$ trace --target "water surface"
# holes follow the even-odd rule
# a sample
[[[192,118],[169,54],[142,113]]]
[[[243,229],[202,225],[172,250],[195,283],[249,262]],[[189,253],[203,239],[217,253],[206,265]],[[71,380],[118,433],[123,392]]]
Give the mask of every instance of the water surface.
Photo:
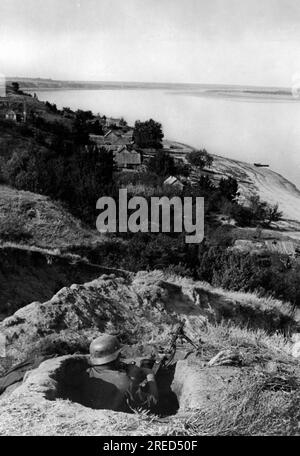
[[[132,124],[138,119],[142,121],[151,117],[162,123],[165,136],[169,139],[189,144],[198,148],[205,148],[211,153],[251,163],[255,162],[268,163],[274,171],[279,172],[296,184],[300,189],[300,102],[298,101],[261,95],[257,97],[231,96],[231,94],[202,93],[193,91],[149,90],[131,90],[106,89],[102,90],[53,90],[37,92],[40,99],[56,103],[59,108],[66,107],[88,110],[108,116],[119,117],[123,116],[128,123]]]

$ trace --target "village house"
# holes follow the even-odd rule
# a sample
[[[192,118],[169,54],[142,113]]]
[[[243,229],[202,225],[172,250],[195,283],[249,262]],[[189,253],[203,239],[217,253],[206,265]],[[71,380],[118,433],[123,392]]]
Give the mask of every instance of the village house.
[[[17,122],[17,113],[13,110],[9,110],[5,115],[5,119],[8,120],[12,121]]]
[[[125,140],[126,138],[127,144],[132,144],[134,143],[133,134],[133,129],[131,129],[127,131],[122,135]]]
[[[104,136],[100,135],[90,134],[90,140],[94,142],[99,146],[114,145],[118,146],[123,145],[121,146],[132,145],[133,143],[133,139],[132,141],[133,136],[131,131],[124,133],[121,131],[109,130]]]
[[[126,145],[128,141],[124,138],[123,138],[121,133],[110,130],[104,135],[100,135],[90,134],[89,136],[91,141],[95,142],[98,146],[102,146],[117,145],[115,146],[122,145]]]
[[[108,117],[110,118],[106,118],[106,127],[110,128],[110,127],[114,126],[116,127],[120,127],[124,126],[124,120],[120,118],[116,118]]]
[[[93,150],[97,149],[98,151],[101,147],[105,147],[106,150],[113,152],[114,158],[116,165],[119,170],[126,169],[131,169],[133,170],[138,168],[142,163],[142,157],[140,153],[133,149],[128,149],[126,145],[125,146],[115,145],[110,145],[100,144],[95,141],[95,146],[85,146],[86,151]]]
[[[184,186],[181,181],[174,176],[169,176],[164,182],[163,184],[167,186],[170,186],[178,188],[181,190],[185,187]]]
[[[126,145],[131,143],[130,139],[131,138],[127,136],[122,132],[113,130],[109,130],[104,136],[104,140],[106,144],[111,144]]]
[[[116,164],[119,169],[135,169],[142,164],[141,154],[135,150],[128,150],[126,146],[124,146],[115,151],[114,152],[114,157]]]
[[[16,102],[14,108],[13,109],[11,105],[9,100],[8,104],[7,109],[4,110],[3,114],[6,120],[8,120],[14,122],[26,122],[27,118],[27,107],[25,102],[21,104],[19,102],[17,107]]]
[[[103,147],[106,143],[105,144],[105,139],[103,135],[101,135],[89,134],[89,137],[90,141],[94,142],[98,147]]]

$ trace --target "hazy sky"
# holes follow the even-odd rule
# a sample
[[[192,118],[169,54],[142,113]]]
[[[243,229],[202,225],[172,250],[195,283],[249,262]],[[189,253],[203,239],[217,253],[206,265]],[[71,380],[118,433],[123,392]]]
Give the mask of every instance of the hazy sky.
[[[0,0],[0,72],[10,76],[49,77],[59,79],[144,81],[167,82],[231,83],[263,85],[290,86],[294,75],[300,75],[300,0]]]

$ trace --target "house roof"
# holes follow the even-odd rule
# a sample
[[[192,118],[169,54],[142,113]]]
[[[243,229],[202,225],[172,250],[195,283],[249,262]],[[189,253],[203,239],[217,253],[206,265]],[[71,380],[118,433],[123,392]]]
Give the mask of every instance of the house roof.
[[[104,140],[107,141],[112,141],[118,144],[123,145],[129,144],[132,143],[132,136],[129,136],[121,132],[113,130],[109,130],[104,136]]]
[[[99,135],[90,134],[89,136],[90,140],[94,142],[97,146],[102,147],[100,146],[105,146],[106,148],[106,144],[103,136]]]
[[[119,151],[120,147],[119,145],[115,144],[109,145],[111,144],[105,144],[105,146],[104,146],[106,150],[115,152]]]
[[[104,138],[108,137],[108,136],[114,131],[110,130],[104,135]]]
[[[121,120],[121,118],[117,118],[110,117],[106,118],[106,122],[111,123],[119,123]]]
[[[175,183],[179,183],[178,179],[177,178],[173,176],[169,176],[164,182],[164,184],[169,185],[173,185]]]
[[[114,156],[117,163],[117,164],[122,165],[122,164],[139,165],[141,164],[141,155],[137,152],[135,150],[131,151],[128,151],[126,147],[123,147],[117,151],[114,152]]]
[[[130,130],[124,133],[123,134],[124,137],[132,139],[133,137],[133,130]]]
[[[184,186],[184,184],[178,179],[174,176],[170,176],[164,181],[164,185],[176,186],[182,189]]]

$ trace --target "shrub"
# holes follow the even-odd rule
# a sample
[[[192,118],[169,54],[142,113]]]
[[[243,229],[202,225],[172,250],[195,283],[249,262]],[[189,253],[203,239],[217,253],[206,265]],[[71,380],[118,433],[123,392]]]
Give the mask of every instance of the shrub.
[[[213,157],[207,153],[207,152],[205,149],[198,151],[193,151],[187,154],[186,157],[189,163],[193,166],[199,167],[201,169],[205,167],[211,167],[211,166],[213,162]]]
[[[223,178],[220,180],[219,185],[219,190],[222,195],[227,199],[230,201],[234,201],[239,195],[238,188],[238,184],[237,180],[231,177],[226,178],[228,179]]]
[[[232,204],[229,211],[231,216],[233,217],[240,226],[262,226],[269,227],[273,221],[274,222],[279,221],[282,216],[282,212],[280,212],[278,208],[278,204],[274,205],[271,205],[266,202],[261,200],[258,195],[254,195],[249,198],[249,203],[246,207],[236,203],[234,199],[232,200]]]
[[[163,177],[163,178],[168,176],[173,175],[176,173],[176,168],[174,160],[169,153],[164,150],[160,150],[152,156],[149,160],[148,165],[148,170],[152,173],[154,173],[159,176]]]

